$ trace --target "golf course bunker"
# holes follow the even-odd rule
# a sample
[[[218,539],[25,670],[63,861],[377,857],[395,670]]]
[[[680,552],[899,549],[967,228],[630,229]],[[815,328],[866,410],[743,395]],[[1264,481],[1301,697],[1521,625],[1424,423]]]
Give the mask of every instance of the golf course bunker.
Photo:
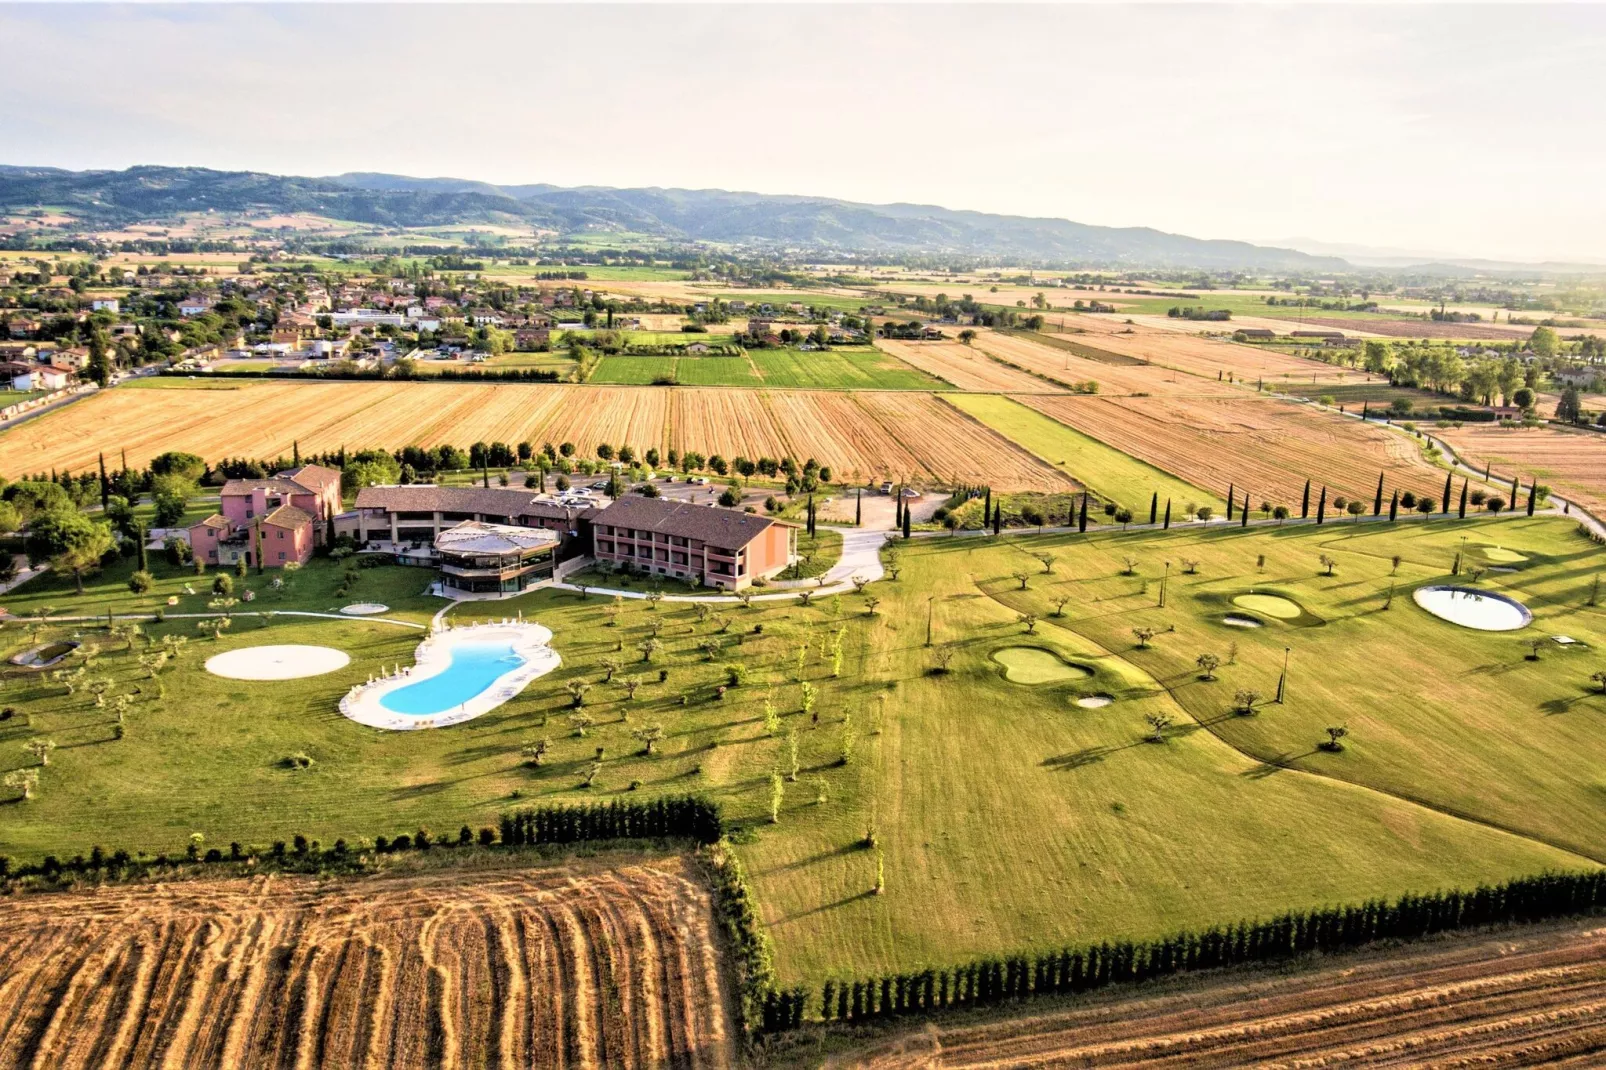
[[[1292,600],[1278,595],[1250,593],[1236,596],[1232,599],[1234,605],[1254,613],[1280,620],[1295,620],[1302,616],[1304,612],[1301,606]]]
[[[1513,564],[1525,562],[1529,559],[1524,555],[1515,551],[1496,546],[1484,546],[1477,549],[1487,560],[1501,564]]]
[[[1523,604],[1505,595],[1463,587],[1447,586],[1428,586],[1416,590],[1413,595],[1415,602],[1430,614],[1456,625],[1482,631],[1505,631],[1521,629],[1533,621],[1532,614]]]
[[[1263,622],[1255,618],[1240,614],[1227,614],[1223,619],[1223,623],[1232,627],[1245,628],[1258,628],[1263,627]]]
[[[1052,651],[1040,647],[1024,646],[1015,646],[1001,649],[993,653],[992,658],[1003,666],[1005,678],[1014,683],[1031,685],[1064,682],[1089,678],[1093,674],[1088,669],[1065,661]]]
[[[1089,709],[1106,707],[1113,703],[1113,696],[1107,694],[1099,693],[1078,698],[1075,702],[1076,706]]]
[[[389,608],[386,604],[368,602],[350,604],[341,608],[339,612],[344,615],[355,616],[368,616],[381,614],[387,612]]]
[[[232,679],[260,681],[286,680],[322,675],[346,667],[350,662],[349,654],[333,648],[307,645],[264,645],[238,649],[213,656],[205,662],[206,670],[216,676]]]

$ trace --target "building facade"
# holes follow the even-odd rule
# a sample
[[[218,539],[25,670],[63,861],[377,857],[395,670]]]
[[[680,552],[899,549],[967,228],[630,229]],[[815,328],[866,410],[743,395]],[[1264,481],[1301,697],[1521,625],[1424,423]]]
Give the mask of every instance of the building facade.
[[[340,472],[312,464],[282,471],[265,479],[229,480],[220,491],[220,511],[188,529],[191,549],[197,559],[208,565],[230,565],[243,561],[247,566],[282,567],[288,563],[305,564],[325,540],[328,521],[339,512],[341,501]]]
[[[673,577],[705,586],[736,590],[750,586],[755,579],[772,577],[788,566],[793,558],[795,527],[765,517],[733,509],[627,495],[597,513],[592,519],[593,556],[596,560],[654,575]]]
[[[549,530],[471,521],[465,521],[443,532],[432,541],[444,587],[458,593],[502,595],[515,594],[552,579],[560,541],[559,534]]]

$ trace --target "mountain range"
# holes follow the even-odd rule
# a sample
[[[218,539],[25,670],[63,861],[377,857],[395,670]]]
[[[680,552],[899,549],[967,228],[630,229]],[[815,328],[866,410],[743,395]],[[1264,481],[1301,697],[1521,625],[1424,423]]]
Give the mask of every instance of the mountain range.
[[[138,166],[122,170],[73,171],[56,168],[0,165],[0,211],[48,205],[67,208],[88,221],[115,224],[164,219],[186,212],[264,209],[277,213],[307,213],[379,227],[412,227],[495,222],[520,224],[565,234],[613,230],[676,240],[823,253],[834,251],[902,255],[954,255],[1053,265],[1306,271],[1344,270],[1342,258],[1235,241],[1200,239],[1147,228],[1105,227],[1059,219],[1012,216],[903,203],[875,205],[821,197],[663,188],[560,187],[546,184],[496,185],[470,180],[353,172],[329,177],[302,177],[184,167]]]

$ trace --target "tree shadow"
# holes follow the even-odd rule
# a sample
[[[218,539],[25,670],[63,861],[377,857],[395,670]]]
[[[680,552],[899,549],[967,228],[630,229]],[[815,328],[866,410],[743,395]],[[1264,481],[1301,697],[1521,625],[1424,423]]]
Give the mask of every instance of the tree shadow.
[[[867,853],[866,849],[861,842],[855,842],[822,851],[786,864],[752,872],[754,877],[759,877],[790,872],[832,859],[854,854]]]
[[[875,891],[868,890],[792,914],[784,915],[773,922],[771,927],[777,927],[784,924],[848,905],[861,900],[875,897]]]
[[[1292,770],[1294,762],[1318,753],[1314,748],[1306,752],[1299,754],[1282,753],[1271,759],[1259,759],[1256,766],[1239,774],[1243,778],[1253,780],[1265,779],[1278,773]]]
[[[1575,705],[1591,698],[1606,698],[1600,691],[1590,691],[1570,698],[1563,698],[1551,699],[1541,703],[1539,709],[1548,716],[1558,715],[1567,713]]]

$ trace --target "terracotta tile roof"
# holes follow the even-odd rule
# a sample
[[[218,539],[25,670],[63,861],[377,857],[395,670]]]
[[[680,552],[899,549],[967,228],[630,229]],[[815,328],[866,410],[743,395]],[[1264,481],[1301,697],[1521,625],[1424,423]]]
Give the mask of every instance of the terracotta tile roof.
[[[527,488],[501,487],[452,487],[429,484],[414,484],[399,486],[370,486],[358,491],[356,502],[357,509],[382,509],[393,512],[451,512],[514,517],[525,516],[549,519],[566,519],[584,517],[595,511],[568,508],[549,501],[538,501],[535,491]]]
[[[278,472],[277,476],[289,479],[303,487],[315,491],[323,489],[331,484],[338,485],[342,473],[338,470],[317,465],[308,464]]]
[[[220,514],[214,514],[201,521],[196,526],[203,526],[212,528],[225,529],[230,527],[231,523],[228,519]]]
[[[294,530],[313,524],[314,517],[309,513],[295,506],[281,506],[262,518],[262,524]]]
[[[594,523],[647,531],[692,539],[725,549],[739,549],[775,523],[773,519],[732,509],[660,499],[652,499],[632,494],[613,502],[592,519]]]

